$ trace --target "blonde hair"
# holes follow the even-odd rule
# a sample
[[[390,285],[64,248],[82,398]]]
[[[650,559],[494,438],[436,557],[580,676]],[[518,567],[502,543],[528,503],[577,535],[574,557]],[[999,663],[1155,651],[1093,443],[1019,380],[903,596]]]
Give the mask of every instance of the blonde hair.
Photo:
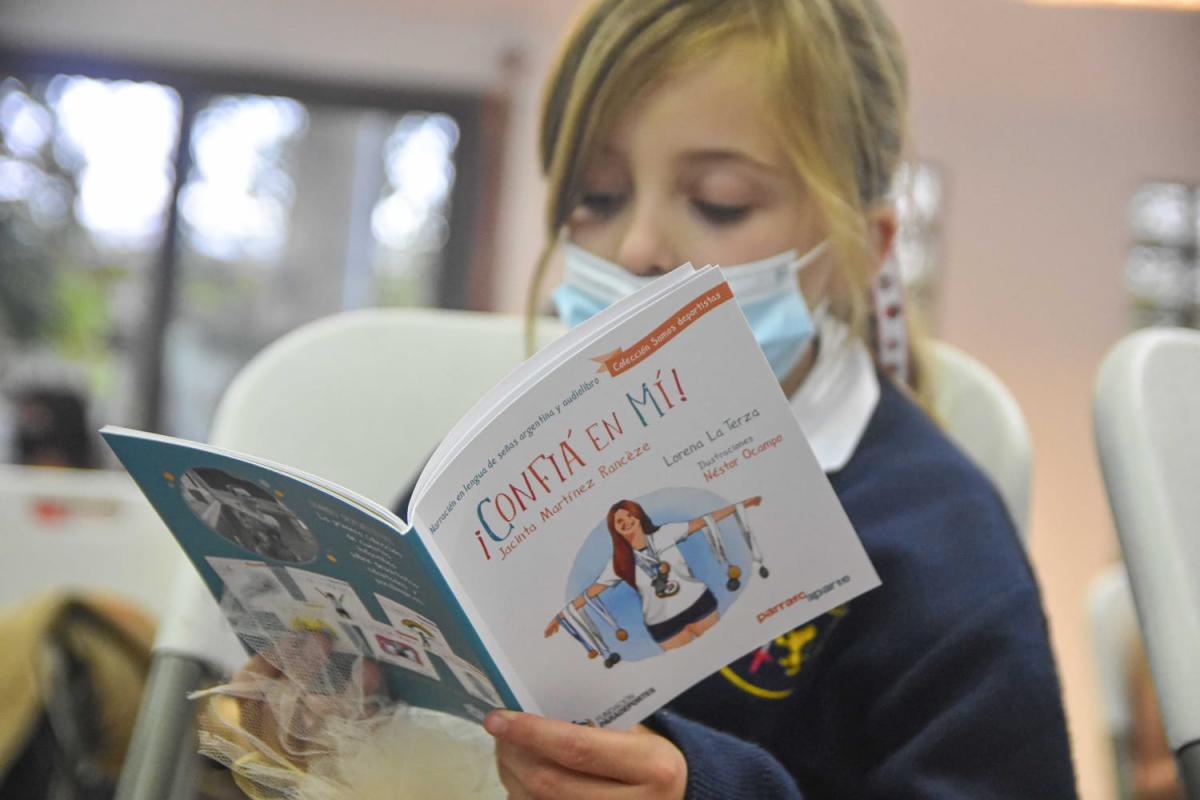
[[[810,192],[824,223],[841,280],[848,291],[835,311],[861,335],[866,335],[872,257],[867,215],[873,207],[884,203],[904,146],[907,108],[906,69],[897,33],[875,0],[597,0],[583,12],[566,41],[546,86],[541,119],[541,164],[547,181],[546,242],[537,263],[528,293],[527,342],[532,343],[534,318],[549,260],[580,193],[580,177],[588,158],[632,100],[675,70],[708,58],[734,41],[747,38],[761,45],[766,106],[778,110],[771,121],[796,179]]]

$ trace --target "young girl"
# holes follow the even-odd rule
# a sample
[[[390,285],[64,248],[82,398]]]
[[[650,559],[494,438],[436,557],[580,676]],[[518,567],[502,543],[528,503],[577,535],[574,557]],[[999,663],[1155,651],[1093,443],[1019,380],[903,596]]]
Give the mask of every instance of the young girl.
[[[721,264],[809,440],[882,579],[882,587],[738,660],[676,699],[643,726],[624,732],[582,727],[503,710],[490,714],[484,726],[496,737],[500,777],[513,797],[1063,798],[1076,795],[1060,692],[1035,579],[996,491],[900,388],[878,369],[880,351],[866,344],[872,286],[897,226],[887,194],[904,143],[905,69],[895,31],[874,0],[600,0],[591,5],[569,37],[545,94],[541,142],[548,187],[547,246],[529,297],[537,305],[548,255],[564,239],[565,278],[553,297],[568,324],[579,322],[651,278],[685,262]]]
[[[640,504],[630,500],[620,500],[612,506],[607,515],[607,525],[612,540],[613,554],[611,564],[587,589],[571,602],[575,609],[583,609],[589,597],[595,597],[612,586],[623,581],[640,594],[644,622],[651,637],[664,650],[674,649],[689,643],[713,626],[719,619],[717,600],[703,582],[693,576],[677,545],[706,526],[704,517],[660,526],[654,524]],[[712,511],[712,520],[719,521],[736,513],[736,504]],[[559,629],[559,616],[555,615],[545,630],[547,638]],[[762,498],[757,496],[745,500],[742,505],[747,508],[759,505]]]

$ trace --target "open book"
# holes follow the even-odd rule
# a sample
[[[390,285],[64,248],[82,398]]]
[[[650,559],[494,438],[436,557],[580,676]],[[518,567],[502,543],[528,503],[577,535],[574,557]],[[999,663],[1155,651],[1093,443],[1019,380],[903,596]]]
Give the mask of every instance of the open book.
[[[877,578],[719,269],[686,266],[668,274],[572,330],[508,374],[448,433],[421,473],[404,522],[386,508],[317,477],[259,459],[171,438],[110,427],[102,433],[190,557],[251,651],[270,650],[272,639],[299,630],[320,632],[336,655],[379,663],[393,698],[475,719],[497,705],[589,724],[628,727],[722,666],[878,584]]]

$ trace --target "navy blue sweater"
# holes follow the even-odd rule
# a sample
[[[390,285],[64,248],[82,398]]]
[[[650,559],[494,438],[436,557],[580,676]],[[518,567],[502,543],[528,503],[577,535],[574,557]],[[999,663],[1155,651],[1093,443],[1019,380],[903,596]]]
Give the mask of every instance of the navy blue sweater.
[[[1075,798],[1075,783],[1058,682],[1037,587],[1009,517],[992,485],[922,412],[886,379],[881,378],[881,399],[854,457],[829,479],[882,579],[882,586],[726,667],[680,696],[646,723],[673,741],[685,753],[689,769],[687,798],[1040,798]]]

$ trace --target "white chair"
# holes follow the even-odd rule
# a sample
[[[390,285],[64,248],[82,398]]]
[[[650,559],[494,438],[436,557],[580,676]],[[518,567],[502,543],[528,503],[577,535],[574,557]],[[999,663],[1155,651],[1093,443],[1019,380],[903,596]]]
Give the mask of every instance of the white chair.
[[[1112,750],[1115,777],[1120,800],[1129,800],[1132,796],[1133,738],[1134,710],[1130,692],[1132,677],[1130,668],[1133,656],[1139,645],[1140,634],[1126,570],[1123,564],[1117,563],[1104,570],[1089,584],[1087,595],[1087,612],[1100,696],[1101,712]]]
[[[426,310],[362,310],[336,315],[292,331],[262,351],[237,376],[224,395],[215,418],[210,443],[280,462],[339,483],[391,508],[443,436],[480,397],[526,356],[521,316]],[[148,733],[135,740],[128,781],[123,783],[117,800],[160,800],[169,790],[166,781],[185,754],[189,708],[178,699],[206,668],[230,669],[243,657],[205,588],[191,569],[179,576],[180,598],[175,616],[189,623],[170,630],[156,644],[155,667],[162,665],[164,680],[151,686],[155,707],[144,714]],[[1013,435],[1014,423],[1024,432],[1019,412],[999,381],[969,357],[945,345],[937,351],[938,412],[956,425],[984,424],[988,431],[951,430],[969,443],[967,452],[1004,455],[993,472],[1016,486],[1020,475],[1028,479],[1028,439]],[[544,318],[538,322],[538,340],[541,345],[562,334],[561,322]],[[1023,518],[1027,484],[1010,501]],[[201,617],[207,633],[199,635]]]
[[[1127,568],[1168,741],[1178,761],[1180,774],[1190,797],[1200,797],[1200,690],[1196,682],[1196,664],[1200,646],[1200,448],[1200,332],[1176,329],[1149,329],[1129,335],[1108,353],[1099,370],[1094,400],[1094,423],[1098,455]]]
[[[419,309],[357,311],[333,316],[290,332],[257,355],[237,376],[224,395],[215,419],[210,442],[287,464],[329,479],[390,507],[445,434],[481,396],[526,357],[521,316]],[[559,322],[543,319],[537,328],[542,344],[562,333]]]
[[[964,450],[996,485],[1023,543],[1027,541],[1031,472],[1031,449],[1029,432],[1019,406],[1004,384],[979,361],[945,342],[931,340],[929,344],[934,412],[943,424],[950,438]]]

